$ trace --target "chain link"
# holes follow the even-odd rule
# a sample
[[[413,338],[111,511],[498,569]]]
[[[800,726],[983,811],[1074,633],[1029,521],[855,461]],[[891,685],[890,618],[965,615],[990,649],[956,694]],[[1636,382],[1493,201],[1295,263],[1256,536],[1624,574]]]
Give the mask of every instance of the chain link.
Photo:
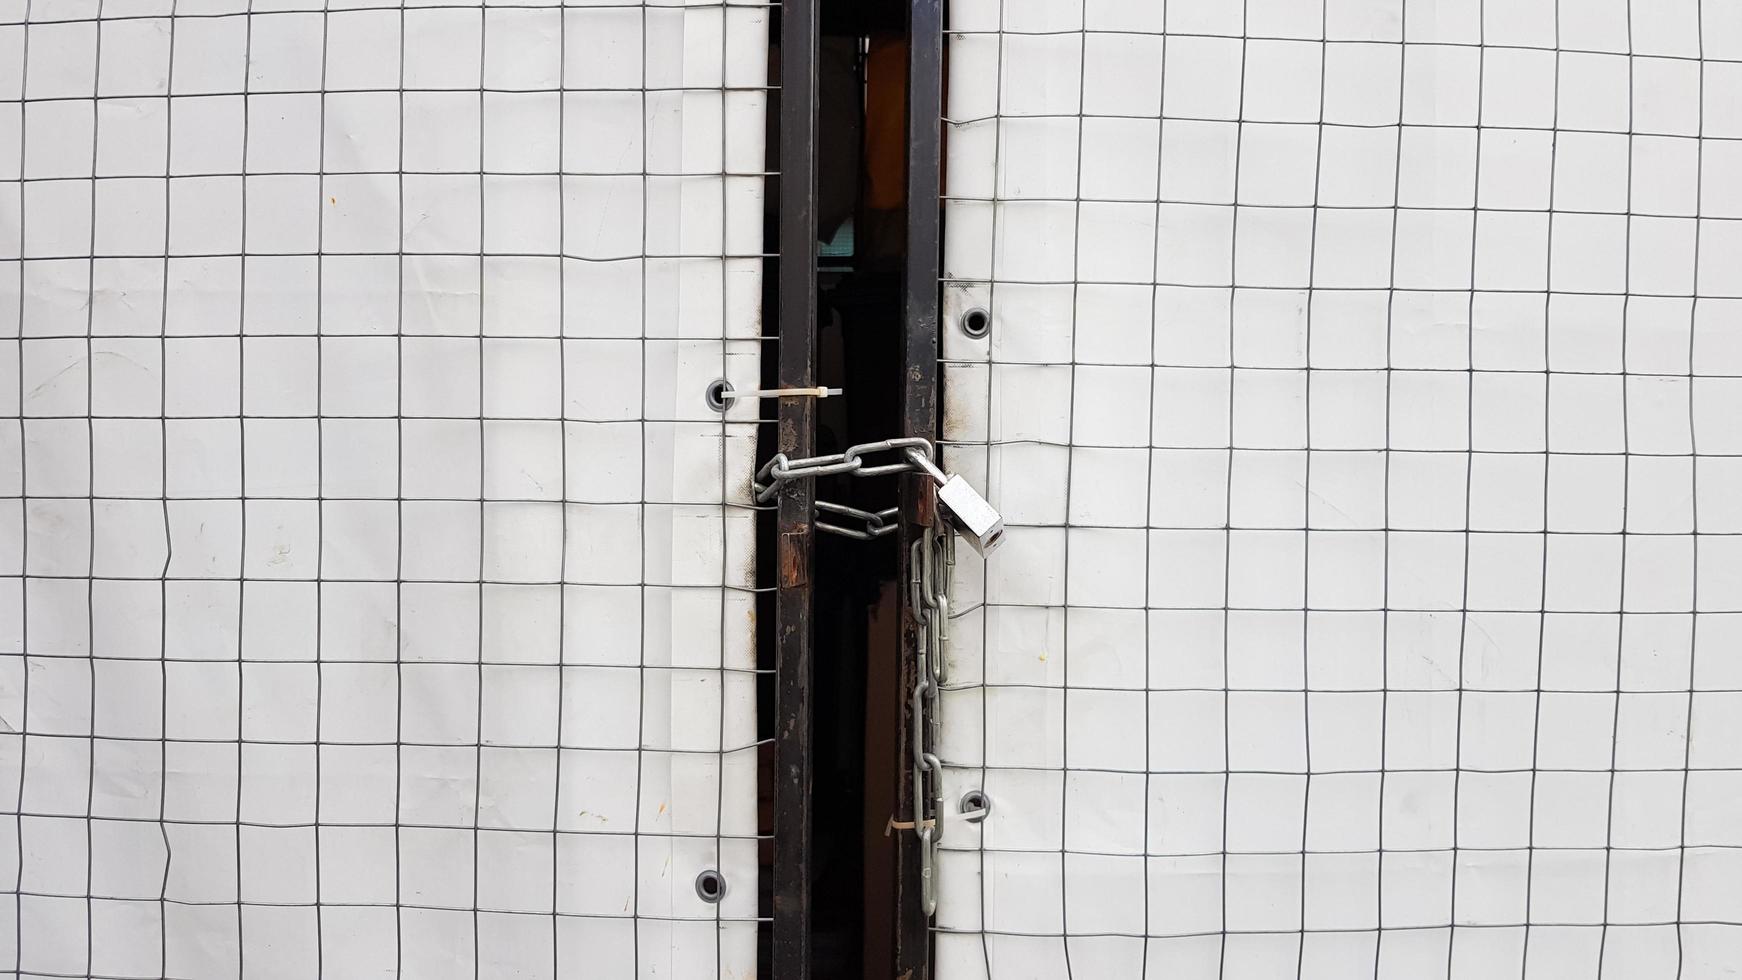
[[[899,529],[898,517],[900,508],[894,507],[874,512],[845,505],[816,500],[815,507],[818,511],[846,517],[863,525],[863,527],[849,527],[818,520],[814,524],[817,530],[863,541],[870,541],[893,533]]]

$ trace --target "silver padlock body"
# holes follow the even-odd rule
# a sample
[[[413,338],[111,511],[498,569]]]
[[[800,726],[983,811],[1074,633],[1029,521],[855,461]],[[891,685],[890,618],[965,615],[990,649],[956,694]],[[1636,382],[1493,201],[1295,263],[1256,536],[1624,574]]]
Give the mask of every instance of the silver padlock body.
[[[988,555],[1001,544],[1004,530],[1002,517],[978,492],[959,475],[952,475],[938,488],[937,497],[947,510],[951,523],[976,551],[983,556]]]

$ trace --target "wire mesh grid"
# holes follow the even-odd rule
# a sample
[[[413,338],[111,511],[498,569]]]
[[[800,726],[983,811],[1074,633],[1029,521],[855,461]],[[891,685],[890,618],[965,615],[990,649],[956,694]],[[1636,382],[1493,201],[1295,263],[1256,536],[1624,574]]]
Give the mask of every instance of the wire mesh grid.
[[[0,695],[5,799],[0,969],[16,977],[751,976],[758,929],[753,518],[748,494],[758,415],[749,402],[716,414],[704,397],[714,378],[756,387],[769,11],[766,3],[329,3],[289,0],[10,0],[0,4],[0,349],[5,360]],[[724,881],[704,898],[697,876],[711,869]]]
[[[939,977],[1718,977],[1742,964],[1742,381],[1742,202],[1733,179],[1742,151],[1742,16],[1733,5],[1695,0],[1319,0],[954,0],[951,10],[943,350],[946,457],[986,488],[1007,519],[1006,547],[985,564],[962,557],[942,748],[952,800],[980,788],[993,800],[984,823],[949,821],[940,868]],[[992,314],[983,340],[956,327],[975,308]]]

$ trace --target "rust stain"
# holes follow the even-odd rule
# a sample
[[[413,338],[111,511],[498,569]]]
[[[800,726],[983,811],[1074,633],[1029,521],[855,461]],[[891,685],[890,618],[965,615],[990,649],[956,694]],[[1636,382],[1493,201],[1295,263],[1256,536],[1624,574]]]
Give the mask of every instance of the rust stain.
[[[924,489],[917,499],[915,510],[915,523],[923,527],[929,527],[934,525],[936,521],[936,499],[935,486],[930,479],[916,478]]]
[[[809,585],[808,572],[808,564],[805,560],[804,542],[809,530],[809,524],[799,524],[794,530],[782,532],[780,545],[778,549],[779,563],[779,586],[783,588],[798,588]]]

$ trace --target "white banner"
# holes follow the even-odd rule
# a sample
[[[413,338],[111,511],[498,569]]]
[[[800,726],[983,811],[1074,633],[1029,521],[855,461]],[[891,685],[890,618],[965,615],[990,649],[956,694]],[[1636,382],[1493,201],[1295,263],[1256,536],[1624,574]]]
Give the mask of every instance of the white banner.
[[[1211,2],[1200,0],[955,0],[950,6],[944,396],[949,465],[986,489],[1007,520],[1007,545],[986,564],[962,552],[943,740],[948,805],[977,788],[993,801],[984,823],[945,820],[937,946],[940,978],[1728,977],[1742,964],[1742,370],[1741,13],[1713,0]],[[955,323],[971,308],[991,311],[990,336],[970,338]]]
[[[6,977],[710,977],[754,974],[758,898],[752,516],[747,487],[755,443],[753,405],[714,413],[704,395],[715,378],[757,386],[768,13],[764,6],[597,4],[570,6],[234,0],[41,0],[0,4],[0,378],[10,379],[0,399],[0,721],[0,969]]]

